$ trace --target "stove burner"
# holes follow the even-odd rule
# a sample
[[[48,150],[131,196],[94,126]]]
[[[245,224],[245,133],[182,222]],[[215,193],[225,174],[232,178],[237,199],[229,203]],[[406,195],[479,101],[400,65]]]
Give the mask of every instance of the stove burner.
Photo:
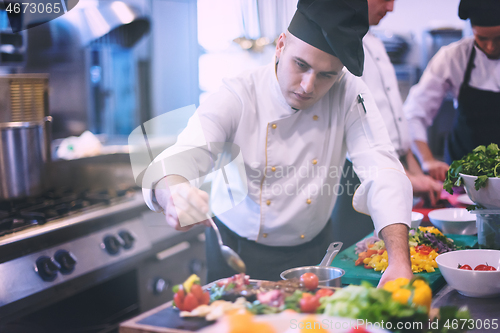
[[[42,197],[23,199],[25,200],[0,201],[0,236],[5,234],[24,229],[33,225],[42,225],[49,221],[77,213],[93,207],[112,204],[115,199],[123,197],[137,189],[135,188],[119,188],[118,190],[112,189],[108,189],[99,191],[91,190],[87,190],[76,193],[71,190],[64,190],[52,191],[46,192]]]
[[[0,235],[4,235],[4,234],[12,232],[21,230],[33,225],[44,225],[47,221],[45,214],[41,213],[31,212],[26,212],[24,213],[16,214],[16,215],[1,219],[0,222]]]

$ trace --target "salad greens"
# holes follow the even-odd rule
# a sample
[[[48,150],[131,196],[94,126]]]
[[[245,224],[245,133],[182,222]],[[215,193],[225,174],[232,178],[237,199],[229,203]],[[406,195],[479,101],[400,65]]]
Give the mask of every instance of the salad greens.
[[[415,247],[419,245],[426,245],[431,247],[437,249],[436,253],[441,254],[447,252],[461,249],[461,247],[456,245],[453,240],[447,237],[440,233],[432,233],[428,231],[417,228],[410,231],[409,241],[409,245]]]
[[[443,188],[452,195],[453,193],[453,186],[460,186],[464,183],[459,173],[478,177],[475,182],[475,189],[478,190],[486,185],[489,177],[500,177],[500,150],[497,144],[492,143],[486,147],[481,145],[476,148],[462,159],[453,161],[447,173]]]

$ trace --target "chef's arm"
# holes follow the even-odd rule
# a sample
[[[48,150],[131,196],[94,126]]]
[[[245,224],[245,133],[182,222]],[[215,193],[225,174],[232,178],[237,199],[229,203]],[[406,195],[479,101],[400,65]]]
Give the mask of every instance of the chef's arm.
[[[401,277],[411,279],[413,275],[411,267],[410,253],[408,235],[409,230],[407,225],[402,223],[395,223],[397,224],[392,224],[385,227],[380,231],[380,237],[384,240],[388,254],[389,266],[383,274],[378,286],[381,287],[388,281]]]
[[[422,170],[429,174],[433,178],[440,181],[444,181],[448,170],[450,166],[446,163],[435,159],[426,141],[414,140],[413,148],[422,166]]]

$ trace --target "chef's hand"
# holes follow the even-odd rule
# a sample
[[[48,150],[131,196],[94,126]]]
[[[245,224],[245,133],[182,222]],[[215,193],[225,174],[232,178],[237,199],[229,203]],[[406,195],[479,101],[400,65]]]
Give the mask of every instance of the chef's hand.
[[[423,171],[428,173],[431,177],[439,181],[440,181],[444,182],[449,166],[447,163],[437,160],[433,159],[431,160],[427,160],[422,163],[422,169]]]
[[[413,192],[415,196],[419,196],[428,197],[431,204],[431,206],[435,206],[438,201],[440,200],[440,196],[443,188],[441,182],[437,181],[433,178],[422,173],[420,174],[412,174],[408,173],[407,175],[411,182],[413,188]]]
[[[387,282],[402,277],[410,279],[413,277],[411,266],[410,253],[408,239],[408,228],[407,224],[398,223],[392,224],[385,227],[380,231],[380,235],[384,241],[387,249],[388,255],[389,266],[383,274],[379,282],[378,287],[381,288]]]
[[[155,196],[158,203],[164,210],[167,224],[180,231],[186,231],[190,229],[196,224],[201,223],[210,226],[209,222],[206,218],[206,214],[209,209],[208,205],[209,197],[207,193],[194,187],[183,177],[176,175],[172,175],[164,178],[158,182],[155,188]]]

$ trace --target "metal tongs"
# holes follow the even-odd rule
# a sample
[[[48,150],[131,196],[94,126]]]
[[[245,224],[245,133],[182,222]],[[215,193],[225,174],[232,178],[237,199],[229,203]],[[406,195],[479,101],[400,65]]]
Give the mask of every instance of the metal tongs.
[[[245,263],[242,260],[237,253],[227,246],[223,244],[221,236],[219,230],[217,226],[209,214],[207,212],[206,216],[214,230],[217,236],[219,245],[222,255],[229,266],[235,270],[240,273],[245,273],[246,269]]]

